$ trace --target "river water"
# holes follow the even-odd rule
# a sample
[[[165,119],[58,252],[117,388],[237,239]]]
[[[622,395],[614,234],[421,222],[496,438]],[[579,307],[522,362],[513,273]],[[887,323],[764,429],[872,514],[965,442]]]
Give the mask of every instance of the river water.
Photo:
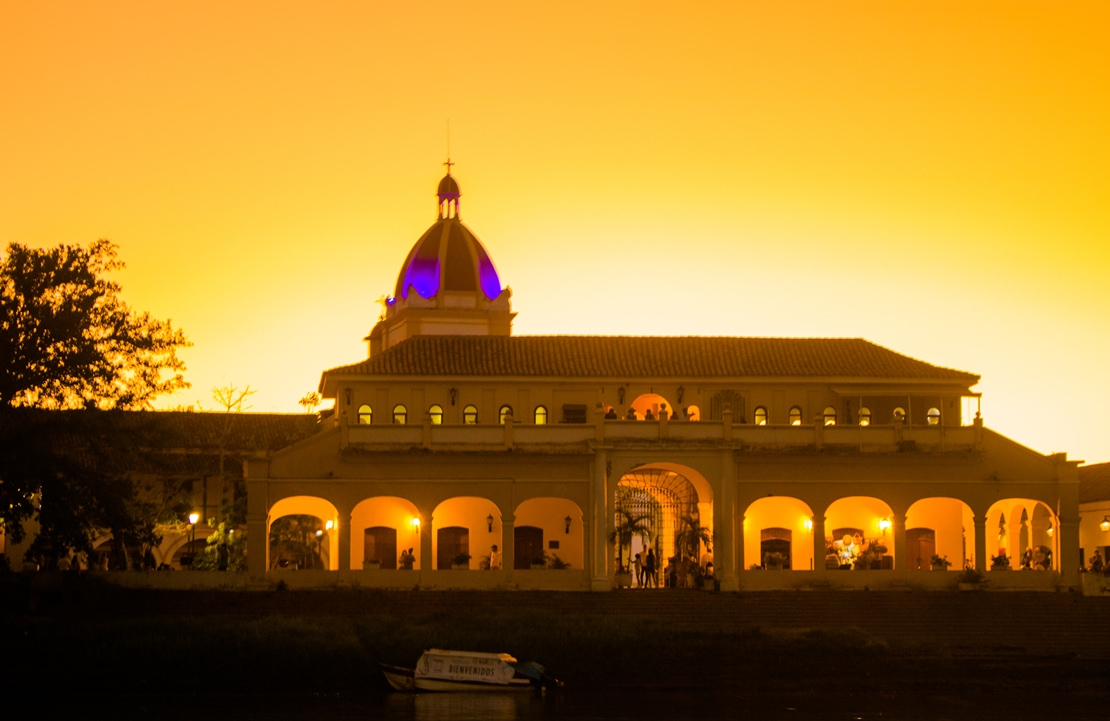
[[[810,697],[793,702],[789,699],[740,697],[726,692],[639,691],[624,689],[612,692],[561,691],[540,698],[529,694],[378,694],[358,699],[323,697],[314,699],[262,697],[206,698],[174,696],[86,698],[66,712],[71,717],[157,718],[161,721],[204,719],[208,721],[263,719],[273,721],[292,719],[411,721],[529,721],[544,719],[580,719],[588,721],[676,721],[688,719],[746,719],[752,721],[1014,721],[1055,718],[1065,721],[1104,721],[1110,717],[1110,706],[1096,699],[1076,702],[1046,694],[979,700],[957,697],[935,698],[883,698],[824,701]]]

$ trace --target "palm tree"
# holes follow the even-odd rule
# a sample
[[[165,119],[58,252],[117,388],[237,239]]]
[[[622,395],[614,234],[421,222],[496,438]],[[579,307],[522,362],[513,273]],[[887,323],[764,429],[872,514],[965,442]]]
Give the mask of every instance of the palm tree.
[[[632,539],[637,536],[644,540],[650,540],[651,533],[650,516],[646,514],[637,514],[633,511],[621,507],[617,509],[618,515],[616,529],[610,534],[608,539],[610,543],[616,543],[618,547],[618,573],[624,572],[623,559],[623,549],[626,544],[631,548]]]
[[[715,534],[708,528],[700,523],[700,518],[696,518],[692,515],[681,515],[679,521],[680,529],[675,538],[676,552],[683,558],[691,556],[696,560],[700,557],[699,551],[702,544],[709,548],[715,539]]]

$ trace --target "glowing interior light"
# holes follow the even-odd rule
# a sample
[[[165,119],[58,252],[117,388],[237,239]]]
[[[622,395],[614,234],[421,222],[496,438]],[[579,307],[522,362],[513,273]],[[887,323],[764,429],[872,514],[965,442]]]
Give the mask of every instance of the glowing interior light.
[[[332,520],[328,520],[325,525],[325,529],[330,531],[334,526],[334,522]]]

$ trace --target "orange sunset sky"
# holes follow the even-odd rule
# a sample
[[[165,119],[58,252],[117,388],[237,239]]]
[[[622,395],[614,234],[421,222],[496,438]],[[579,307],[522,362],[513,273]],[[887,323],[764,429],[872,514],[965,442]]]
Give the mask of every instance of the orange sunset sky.
[[[363,343],[410,247],[435,218],[434,191],[444,169],[447,118],[464,222],[481,238],[513,293],[517,334],[859,336],[928,362],[980,373],[986,425],[1042,452],[1063,451],[1092,463],[1110,459],[1110,2],[776,0],[765,2],[190,2],[2,3],[0,11],[0,242],[47,246],[111,238],[128,268],[114,275],[133,307],[173,321],[196,344],[182,353],[192,388],[158,404],[213,406],[210,388],[232,383],[257,389],[252,410],[300,412],[297,400],[316,387],[321,370],[364,358]]]

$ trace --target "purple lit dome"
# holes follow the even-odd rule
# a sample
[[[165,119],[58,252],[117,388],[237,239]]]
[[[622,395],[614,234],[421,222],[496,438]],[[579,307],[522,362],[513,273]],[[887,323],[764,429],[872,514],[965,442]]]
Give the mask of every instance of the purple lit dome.
[[[394,297],[407,299],[412,289],[422,298],[429,299],[444,291],[481,291],[487,299],[493,300],[501,294],[502,289],[497,272],[487,251],[478,239],[458,218],[458,199],[461,194],[457,182],[449,174],[440,181],[437,193],[439,200],[439,219],[420,238],[407,256],[397,280]]]

